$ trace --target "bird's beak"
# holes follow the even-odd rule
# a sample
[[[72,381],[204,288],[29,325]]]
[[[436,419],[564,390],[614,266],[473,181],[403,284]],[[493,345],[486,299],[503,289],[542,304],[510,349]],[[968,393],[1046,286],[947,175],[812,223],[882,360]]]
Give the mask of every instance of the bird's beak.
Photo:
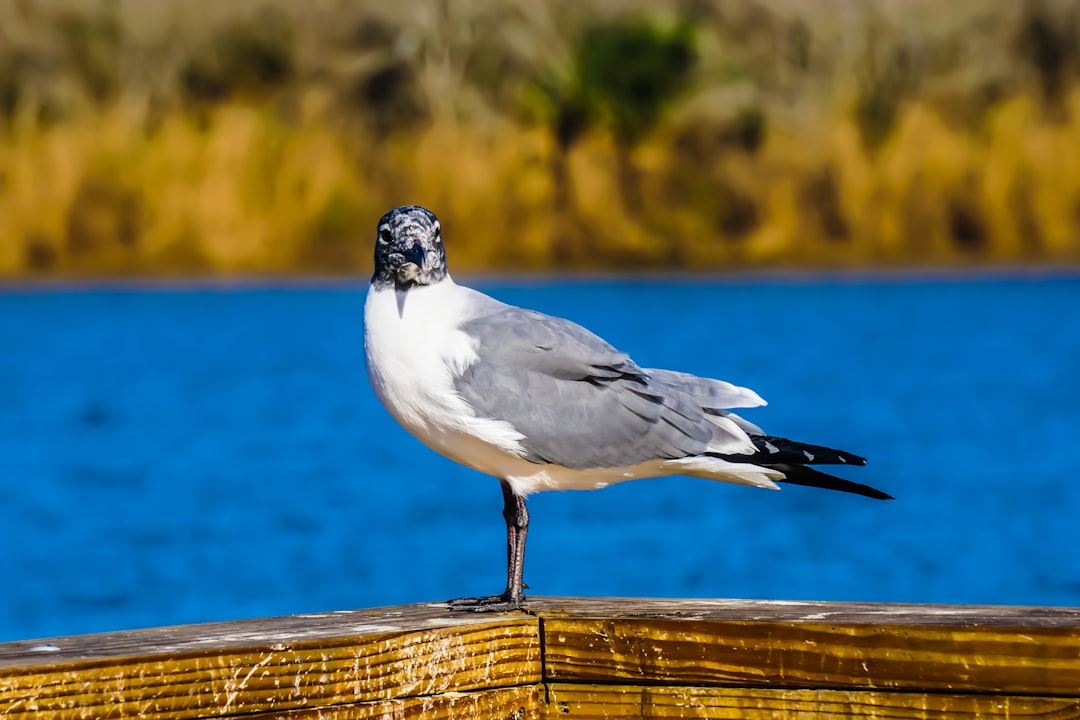
[[[422,246],[418,243],[415,243],[412,247],[405,251],[404,250],[403,256],[406,261],[415,264],[418,268],[423,269],[426,256],[426,252]]]
[[[396,268],[396,279],[399,284],[405,284],[413,282],[423,271],[426,253],[423,247],[418,242],[411,247],[405,250],[401,253],[402,261]]]

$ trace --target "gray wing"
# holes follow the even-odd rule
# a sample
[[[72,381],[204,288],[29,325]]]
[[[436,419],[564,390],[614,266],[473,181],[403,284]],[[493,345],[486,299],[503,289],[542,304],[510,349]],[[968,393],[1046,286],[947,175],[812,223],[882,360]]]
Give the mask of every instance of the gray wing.
[[[498,312],[468,321],[461,328],[476,341],[479,359],[454,381],[457,390],[479,415],[505,421],[526,437],[522,442],[528,460],[579,469],[626,466],[661,458],[679,458],[703,453],[717,428],[707,420],[702,403],[677,387],[691,378],[674,372],[666,383],[654,380],[651,371],[640,369],[630,358],[584,328],[569,321],[510,306]]]
[[[709,378],[703,378],[686,373],[649,368],[645,371],[656,381],[691,396],[702,403],[703,407],[710,411],[735,408],[747,408],[765,405],[765,401],[753,390],[723,381]]]
[[[728,418],[749,435],[765,436],[764,431],[758,426],[733,413],[728,412],[728,408],[744,408],[759,407],[767,403],[753,390],[716,379],[704,378],[681,372],[655,369],[645,370],[654,381],[689,395],[700,404],[706,413]]]

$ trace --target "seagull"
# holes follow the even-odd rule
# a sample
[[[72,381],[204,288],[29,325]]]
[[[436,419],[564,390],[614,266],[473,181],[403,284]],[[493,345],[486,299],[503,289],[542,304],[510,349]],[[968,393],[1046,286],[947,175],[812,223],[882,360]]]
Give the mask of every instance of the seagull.
[[[487,612],[519,610],[524,600],[523,566],[529,518],[525,497],[538,491],[599,488],[628,480],[681,474],[774,490],[779,482],[843,491],[877,499],[892,499],[880,490],[814,470],[809,464],[865,465],[865,459],[847,452],[772,436],[730,410],[766,404],[755,391],[722,381],[669,370],[645,368],[587,329],[568,320],[507,304],[457,283],[450,277],[439,221],[432,212],[420,206],[402,206],[388,212],[378,222],[373,275],[365,304],[365,348],[369,378],[377,396],[396,421],[429,448],[463,465],[500,480],[507,540],[507,585],[502,594],[449,601],[451,609]]]

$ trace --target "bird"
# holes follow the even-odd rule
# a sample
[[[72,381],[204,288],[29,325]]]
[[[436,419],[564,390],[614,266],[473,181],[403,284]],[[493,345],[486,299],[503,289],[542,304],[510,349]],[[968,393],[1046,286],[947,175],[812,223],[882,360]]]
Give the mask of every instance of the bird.
[[[439,220],[429,209],[410,204],[389,210],[378,222],[374,251],[374,269],[364,306],[364,343],[369,379],[377,397],[396,421],[429,448],[465,466],[498,479],[501,487],[507,544],[507,584],[502,594],[449,600],[450,610],[497,612],[520,610],[525,600],[523,574],[529,519],[526,497],[538,491],[600,488],[630,479],[685,475],[772,489],[783,483],[842,491],[876,499],[893,499],[886,492],[810,468],[814,464],[863,466],[867,460],[852,453],[771,435],[731,410],[765,405],[755,391],[723,381],[676,371],[642,367],[606,341],[573,321],[510,305],[452,280]]]

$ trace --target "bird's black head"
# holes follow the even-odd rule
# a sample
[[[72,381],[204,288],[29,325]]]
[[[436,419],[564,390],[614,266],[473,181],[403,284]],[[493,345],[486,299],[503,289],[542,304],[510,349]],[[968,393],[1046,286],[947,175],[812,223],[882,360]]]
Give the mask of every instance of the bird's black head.
[[[391,286],[403,290],[415,286],[431,285],[444,279],[447,275],[446,259],[439,221],[432,212],[420,206],[402,206],[389,211],[379,220],[374,256],[374,273],[371,284],[381,287]]]

